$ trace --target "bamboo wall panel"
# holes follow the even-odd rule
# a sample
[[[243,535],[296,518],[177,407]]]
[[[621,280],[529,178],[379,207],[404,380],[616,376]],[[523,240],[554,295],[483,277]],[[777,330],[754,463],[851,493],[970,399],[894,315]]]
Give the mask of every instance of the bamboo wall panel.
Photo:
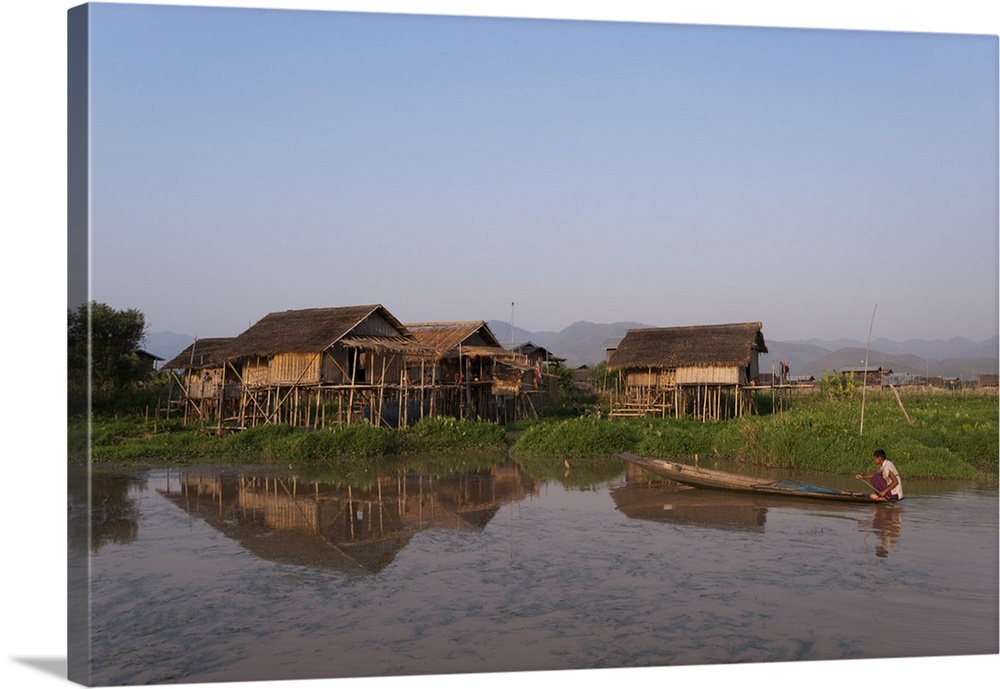
[[[677,384],[677,372],[673,369],[633,369],[627,371],[625,375],[625,383],[627,387],[658,388],[670,388]]]
[[[252,388],[259,387],[266,387],[268,383],[268,366],[266,361],[261,359],[254,359],[244,363],[241,375],[245,385]]]
[[[268,380],[271,385],[310,385],[319,383],[320,357],[319,353],[286,353],[278,354],[271,358],[268,367]]]
[[[678,367],[677,372],[677,381],[680,385],[703,384],[723,384],[734,385],[742,383],[741,367]]]

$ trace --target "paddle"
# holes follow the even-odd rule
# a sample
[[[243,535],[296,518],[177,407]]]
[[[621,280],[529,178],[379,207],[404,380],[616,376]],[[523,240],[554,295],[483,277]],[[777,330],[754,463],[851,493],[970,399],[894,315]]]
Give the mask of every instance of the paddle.
[[[860,475],[855,475],[855,478],[863,482],[871,488],[877,492],[875,488],[868,480],[864,478]]]
[[[871,482],[866,479],[860,473],[854,477],[863,482],[868,486],[874,491],[871,497],[877,500],[887,500],[887,498],[879,495],[878,491]]]

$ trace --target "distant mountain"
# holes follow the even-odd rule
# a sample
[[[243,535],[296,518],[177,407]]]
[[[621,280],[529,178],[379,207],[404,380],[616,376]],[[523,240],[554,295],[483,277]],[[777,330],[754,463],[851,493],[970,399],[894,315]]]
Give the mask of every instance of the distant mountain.
[[[530,341],[547,349],[553,354],[567,360],[567,365],[575,367],[586,364],[595,364],[605,359],[605,345],[609,340],[623,338],[627,329],[649,327],[639,323],[625,322],[606,324],[598,324],[585,321],[579,321],[558,332],[548,331],[531,332],[514,328],[514,343]],[[511,343],[510,336],[505,334],[510,333],[510,324],[500,321],[491,321],[487,324],[504,346],[509,347]]]
[[[865,343],[854,340],[840,340],[828,341],[814,340],[790,342],[767,341],[768,353],[761,359],[761,368],[767,371],[771,362],[783,361],[789,364],[791,374],[821,376],[823,372],[862,367],[867,357],[869,367],[880,367],[900,373],[973,379],[982,374],[998,373],[1000,366],[1000,338],[995,336],[982,342],[957,337],[947,340],[909,340],[901,343],[879,338],[872,342],[870,348],[866,348]]]
[[[896,342],[882,338],[871,341],[870,348],[888,354],[911,354],[925,359],[940,360],[951,358],[978,357],[993,357],[997,355],[1000,338],[994,337],[982,342],[975,342],[967,338],[955,337],[948,340],[929,340],[913,339],[902,342]],[[787,344],[799,344],[819,346],[830,351],[846,348],[865,348],[865,343],[857,340],[842,339],[826,341],[815,340],[793,341]]]
[[[897,373],[952,377],[973,380],[981,374],[1000,374],[1000,337],[996,336],[981,342],[959,337],[943,340],[912,340],[897,342],[884,339],[874,340],[867,352],[869,366],[890,369]],[[622,338],[630,328],[654,327],[634,322],[603,324],[579,321],[560,331],[528,331],[498,320],[491,320],[488,325],[504,347],[530,341],[565,359],[568,366],[594,365],[604,360],[606,355],[605,344],[610,340]],[[766,373],[777,369],[779,362],[787,363],[792,376],[804,375],[821,376],[823,372],[862,367],[865,360],[866,350],[865,343],[850,339],[832,340],[809,339],[786,342],[766,340],[766,332],[765,339],[769,351],[760,358],[761,371]],[[192,336],[169,332],[147,334],[143,348],[165,360],[172,359],[195,340]]]
[[[867,352],[869,366],[891,369],[896,373],[975,379],[979,374],[1000,373],[1000,336],[981,342],[958,337],[947,340],[912,340],[897,342],[884,339],[874,340]],[[760,365],[763,373],[777,368],[780,361],[787,363],[791,374],[821,376],[822,372],[863,367],[866,351],[865,343],[850,339],[830,340],[768,341],[764,336],[769,351],[760,358]],[[531,332],[514,328],[514,342],[531,341],[550,350],[555,355],[566,359],[569,366],[592,365],[604,360],[606,353],[604,345],[610,339],[623,337],[629,328],[655,327],[633,322],[602,324],[579,321],[558,332],[546,331]],[[505,346],[510,346],[510,325],[502,321],[490,321],[489,326]]]

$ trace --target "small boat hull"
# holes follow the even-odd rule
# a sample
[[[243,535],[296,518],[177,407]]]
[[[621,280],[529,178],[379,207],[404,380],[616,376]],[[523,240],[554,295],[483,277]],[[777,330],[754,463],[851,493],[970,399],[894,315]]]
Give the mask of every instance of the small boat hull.
[[[870,493],[840,490],[788,479],[770,480],[746,476],[659,459],[643,457],[628,453],[621,453],[619,457],[661,477],[693,487],[813,499],[865,503],[885,503],[885,500],[873,499]]]

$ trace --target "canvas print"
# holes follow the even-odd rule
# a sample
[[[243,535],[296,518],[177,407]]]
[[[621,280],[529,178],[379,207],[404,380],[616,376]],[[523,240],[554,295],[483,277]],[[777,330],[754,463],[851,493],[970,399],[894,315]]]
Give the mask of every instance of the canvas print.
[[[799,666],[814,676],[818,661],[880,661],[875,665],[834,664],[853,683],[877,682],[888,662],[940,656],[974,659],[998,654],[998,39],[990,34],[872,31],[257,8],[88,3],[68,11],[69,102],[68,508],[68,679],[87,686],[456,677],[549,671],[662,669],[666,683],[684,668]]]

